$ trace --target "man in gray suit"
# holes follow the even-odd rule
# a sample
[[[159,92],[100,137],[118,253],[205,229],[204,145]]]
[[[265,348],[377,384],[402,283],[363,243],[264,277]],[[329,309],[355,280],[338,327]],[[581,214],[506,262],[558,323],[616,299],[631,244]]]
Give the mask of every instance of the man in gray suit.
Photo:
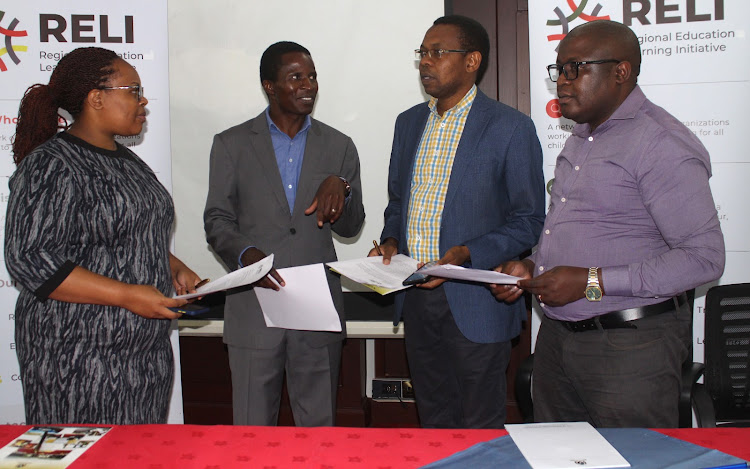
[[[216,135],[211,152],[209,189],[204,216],[204,224],[208,242],[230,270],[254,263],[271,253],[275,255],[274,265],[279,268],[336,261],[331,231],[343,237],[355,236],[363,225],[364,217],[357,151],[351,139],[340,132],[310,117],[318,89],[315,67],[309,51],[295,42],[280,42],[270,46],[261,57],[260,77],[269,101],[269,107],[257,117]],[[340,280],[327,270],[329,288],[341,319],[342,333],[289,330],[266,327],[254,289],[230,292],[226,297],[224,341],[228,346],[232,378],[234,423],[238,425],[277,425],[284,371],[295,421],[298,426],[333,426],[342,342],[346,334]],[[277,289],[286,285],[274,268],[268,275],[252,287]]]

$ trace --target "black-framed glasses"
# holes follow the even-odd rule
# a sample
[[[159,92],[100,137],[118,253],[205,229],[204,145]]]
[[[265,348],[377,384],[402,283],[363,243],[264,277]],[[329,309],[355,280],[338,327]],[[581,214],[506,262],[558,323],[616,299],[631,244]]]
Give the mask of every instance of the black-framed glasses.
[[[551,64],[546,67],[551,81],[553,82],[557,82],[559,78],[561,70],[567,80],[575,80],[578,76],[579,66],[584,65],[611,63],[618,63],[622,61],[615,59],[602,59],[604,60],[580,61],[571,61],[561,65],[555,64]]]
[[[105,90],[131,90],[136,97],[140,102],[144,95],[144,90],[143,86],[139,85],[122,85],[124,86],[104,87],[99,88]]]
[[[420,60],[427,56],[434,59],[440,59],[444,54],[449,53],[467,53],[471,51],[465,50],[460,50],[438,49],[425,50],[421,49],[415,49],[415,56],[416,60]]]

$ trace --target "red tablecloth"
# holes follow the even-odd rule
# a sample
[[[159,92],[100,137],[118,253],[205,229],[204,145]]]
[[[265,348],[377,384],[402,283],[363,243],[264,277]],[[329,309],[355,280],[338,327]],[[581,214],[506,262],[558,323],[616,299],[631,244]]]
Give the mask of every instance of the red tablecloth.
[[[284,468],[357,468],[388,469],[416,468],[444,458],[480,442],[486,441],[508,434],[500,430],[473,430],[383,429],[332,427],[314,428],[171,425],[145,425],[141,426],[117,426],[69,467],[76,469],[99,468],[191,468],[210,469],[248,467],[265,469]],[[664,434],[750,460],[750,429],[724,428],[720,429],[680,429],[658,430]],[[5,445],[26,430],[29,426],[0,426],[0,445]]]

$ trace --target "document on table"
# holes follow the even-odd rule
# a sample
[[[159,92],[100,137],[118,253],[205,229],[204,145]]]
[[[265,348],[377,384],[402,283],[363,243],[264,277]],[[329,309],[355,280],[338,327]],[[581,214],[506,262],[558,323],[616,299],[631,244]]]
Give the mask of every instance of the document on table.
[[[511,424],[504,426],[514,442],[533,469],[568,469],[585,467],[608,468],[619,468],[630,467],[629,463],[622,456],[598,431],[587,422],[560,422],[558,423],[521,424]]]
[[[17,468],[51,468],[60,469],[68,467],[110,431],[113,427],[82,427],[60,426],[37,426],[29,429],[0,449],[0,468],[4,469]]]
[[[273,266],[274,255],[270,254],[265,258],[255,263],[239,269],[210,282],[203,286],[196,289],[196,293],[192,293],[176,296],[177,299],[190,299],[229,289],[254,283],[266,276]]]
[[[263,313],[267,327],[301,330],[341,332],[341,325],[339,317],[332,300],[324,266],[320,263],[310,265],[286,268],[277,270],[286,283],[279,291],[265,288],[254,288]]]
[[[383,295],[408,288],[401,283],[417,269],[418,261],[403,254],[397,254],[391,258],[391,262],[387,265],[382,262],[383,258],[379,256],[327,263],[327,266],[336,272]]]
[[[521,278],[490,270],[472,269],[450,264],[443,265],[435,265],[421,269],[420,272],[437,277],[492,284],[498,284],[515,285]]]

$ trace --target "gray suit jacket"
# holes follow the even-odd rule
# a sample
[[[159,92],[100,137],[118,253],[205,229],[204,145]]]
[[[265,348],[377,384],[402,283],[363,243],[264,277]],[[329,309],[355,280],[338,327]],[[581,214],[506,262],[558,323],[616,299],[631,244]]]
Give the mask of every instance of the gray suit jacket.
[[[353,141],[341,132],[313,119],[309,130],[293,213],[290,212],[277,164],[264,111],[257,117],[225,131],[215,136],[210,159],[209,189],[204,216],[204,225],[208,242],[230,270],[237,269],[240,253],[249,246],[254,246],[266,253],[275,255],[274,268],[282,268],[337,260],[331,230],[344,237],[353,237],[361,230],[365,216],[363,207],[358,154]],[[228,291],[225,307],[224,342],[232,345],[255,348],[270,348],[278,344],[284,334],[281,329],[266,327],[257,298],[252,288]],[[316,215],[305,216],[304,211],[311,203],[321,182],[331,174],[345,178],[351,185],[352,191],[343,214],[333,225],[327,224],[318,229]],[[338,277],[326,270],[332,297],[342,322],[342,333],[312,332],[304,335],[309,345],[316,348],[345,338],[345,321],[343,311],[343,298]]]

